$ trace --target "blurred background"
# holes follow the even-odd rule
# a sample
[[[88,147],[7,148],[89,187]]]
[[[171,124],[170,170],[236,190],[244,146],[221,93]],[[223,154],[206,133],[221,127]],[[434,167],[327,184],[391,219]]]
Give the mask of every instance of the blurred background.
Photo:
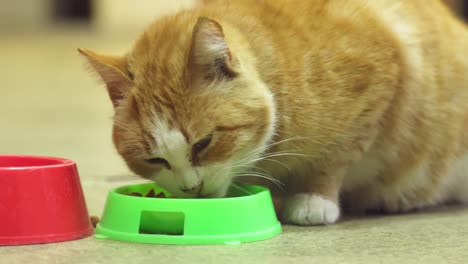
[[[73,159],[78,165],[82,184],[90,213],[99,215],[104,205],[108,189],[127,184],[139,179],[132,175],[114,149],[111,139],[112,118],[113,110],[105,88],[85,69],[85,60],[78,55],[77,48],[87,48],[104,53],[122,54],[130,48],[134,40],[150,22],[157,17],[193,5],[196,0],[38,0],[0,0],[0,154],[20,154],[53,156]]]
[[[92,49],[103,53],[122,54],[128,50],[134,40],[150,22],[157,17],[193,5],[196,0],[178,0],[174,1],[160,0],[20,0],[11,1],[0,0],[0,153],[47,155],[65,157],[75,160],[78,164],[82,175],[86,175],[86,179],[100,179],[114,175],[127,175],[128,171],[114,150],[111,141],[112,107],[105,90],[92,75],[85,70],[85,62],[76,51],[78,47]]]
[[[99,202],[88,205],[93,209],[100,210],[106,193],[95,190],[97,188],[108,189],[114,184],[133,179],[114,149],[111,141],[112,107],[105,90],[85,69],[83,59],[78,56],[76,48],[81,47],[112,54],[120,54],[129,49],[136,36],[155,18],[194,5],[196,0],[19,0],[12,1],[0,0],[0,154],[27,154],[56,156],[69,158],[77,162],[88,199]],[[468,4],[466,0],[446,0],[447,4],[461,16],[466,17]]]

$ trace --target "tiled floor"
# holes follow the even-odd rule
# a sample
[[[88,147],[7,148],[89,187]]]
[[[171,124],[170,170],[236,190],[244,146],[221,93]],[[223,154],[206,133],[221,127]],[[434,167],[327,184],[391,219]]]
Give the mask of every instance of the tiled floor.
[[[118,39],[98,36],[84,30],[74,29],[66,29],[56,32],[38,33],[23,35],[0,35],[0,153],[50,155],[74,159],[78,164],[90,214],[101,215],[107,191],[114,187],[127,184],[137,179],[131,176],[114,150],[110,140],[112,108],[104,89],[84,70],[83,61],[76,52],[76,47],[86,47],[100,51],[123,52],[131,43],[132,36],[122,36]],[[332,226],[303,228],[286,226],[282,235],[267,241],[235,246],[165,246],[134,244],[96,240],[92,238],[71,242],[45,245],[14,247],[0,247],[0,263],[188,263],[402,263],[468,263],[468,209],[451,208],[424,213],[349,220]]]

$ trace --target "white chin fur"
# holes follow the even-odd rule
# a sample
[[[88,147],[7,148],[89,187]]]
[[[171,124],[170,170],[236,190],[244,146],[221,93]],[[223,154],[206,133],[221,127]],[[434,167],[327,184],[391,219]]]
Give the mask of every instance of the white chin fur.
[[[223,183],[216,186],[210,185],[212,186],[209,185],[201,191],[201,195],[202,197],[213,198],[219,198],[224,197],[226,196],[230,186],[231,182],[230,179],[229,181],[223,182]]]

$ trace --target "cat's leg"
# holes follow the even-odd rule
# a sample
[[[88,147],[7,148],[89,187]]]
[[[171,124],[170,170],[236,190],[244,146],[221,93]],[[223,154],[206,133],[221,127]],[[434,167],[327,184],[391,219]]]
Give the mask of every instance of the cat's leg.
[[[282,211],[282,221],[286,223],[300,225],[318,225],[335,223],[339,218],[340,214],[339,199],[339,191],[343,175],[345,171],[344,169],[336,169],[321,172],[312,177],[308,177],[303,180],[292,183],[290,196],[287,198]]]
[[[461,157],[452,165],[451,170],[443,187],[441,191],[443,199],[442,203],[443,202],[457,202],[465,204],[468,204],[468,152]]]
[[[367,152],[376,138],[378,131],[378,126],[370,124],[364,124],[359,132],[359,136],[352,140],[346,143],[342,142],[340,151],[331,153],[323,157],[323,162],[313,165],[314,171],[301,171],[300,168],[297,177],[289,177],[288,190],[289,196],[286,200],[282,210],[282,220],[287,223],[301,225],[318,225],[335,223],[340,218],[340,211],[339,198],[344,176],[347,174],[349,168],[363,157],[363,153]],[[302,166],[303,169],[308,166]]]

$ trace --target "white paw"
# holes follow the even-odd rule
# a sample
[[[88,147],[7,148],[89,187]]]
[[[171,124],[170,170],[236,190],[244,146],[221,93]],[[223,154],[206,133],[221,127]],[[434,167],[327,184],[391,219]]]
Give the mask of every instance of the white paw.
[[[338,219],[340,214],[340,210],[337,204],[319,195],[302,193],[304,194],[296,194],[287,201],[283,213],[283,218],[286,223],[300,225],[318,225],[335,223]]]

